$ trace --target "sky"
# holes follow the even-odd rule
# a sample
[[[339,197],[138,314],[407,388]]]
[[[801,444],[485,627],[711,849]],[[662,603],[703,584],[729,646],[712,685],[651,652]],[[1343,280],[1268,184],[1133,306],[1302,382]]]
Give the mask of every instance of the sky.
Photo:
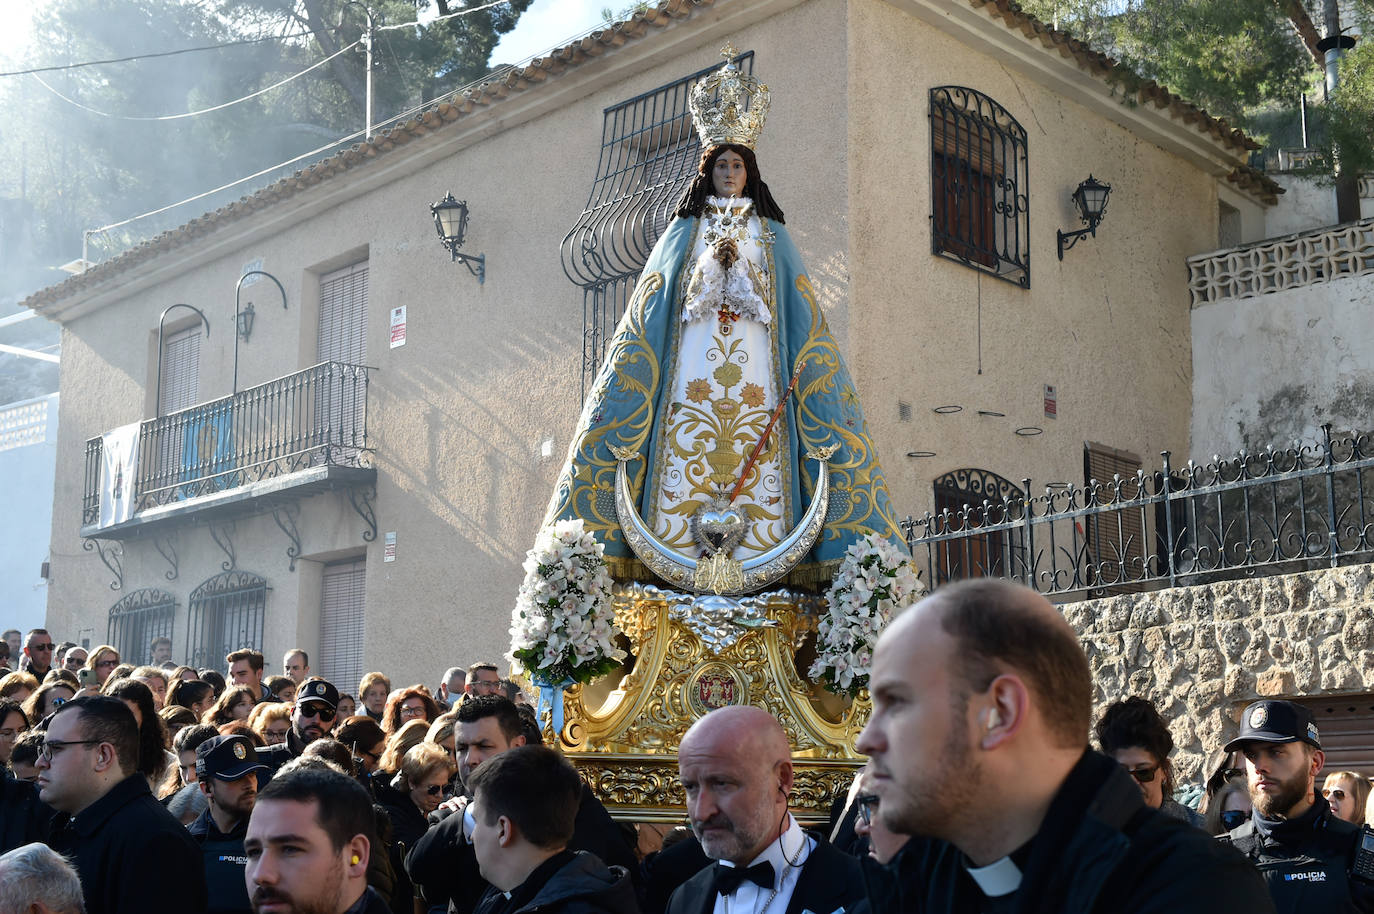
[[[603,23],[601,9],[608,7],[618,11],[629,5],[628,0],[535,0],[521,17],[515,29],[504,37],[494,50],[490,60],[492,64],[515,63],[567,43],[568,39],[581,35]]]

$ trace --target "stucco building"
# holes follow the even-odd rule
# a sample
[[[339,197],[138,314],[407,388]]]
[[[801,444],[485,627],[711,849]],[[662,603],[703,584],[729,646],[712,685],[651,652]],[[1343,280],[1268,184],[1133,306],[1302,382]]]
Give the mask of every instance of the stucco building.
[[[1189,452],[1193,367],[1188,257],[1261,237],[1279,187],[1245,166],[1252,141],[1153,84],[1124,93],[1114,63],[998,0],[668,0],[379,134],[375,138],[33,296],[25,303],[63,324],[61,397],[48,627],[60,636],[91,628],[136,656],[154,633],[170,633],[179,658],[217,667],[226,648],[254,643],[274,660],[293,645],[310,650],[313,668],[351,689],[361,671],[381,668],[402,681],[433,681],[444,667],[502,655],[523,555],[534,539],[581,406],[582,389],[635,275],[697,156],[684,92],[731,40],[774,95],[758,157],[857,382],[899,513],[956,506],[1028,476],[1035,486],[1083,481],[1085,458],[1118,470],[1159,451]],[[438,244],[428,205],[450,192],[471,212],[463,253],[486,256],[481,283]],[[1059,258],[1057,233],[1082,227],[1070,195],[1090,175],[1113,188],[1101,227]],[[137,463],[125,513],[102,487],[100,467],[120,430]],[[235,340],[236,282],[252,268],[277,278],[252,277],[239,299],[254,306],[251,335]]]

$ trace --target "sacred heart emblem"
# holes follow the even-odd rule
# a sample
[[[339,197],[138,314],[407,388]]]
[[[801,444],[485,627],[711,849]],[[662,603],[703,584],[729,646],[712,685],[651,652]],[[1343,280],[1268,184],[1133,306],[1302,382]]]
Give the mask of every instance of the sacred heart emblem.
[[[694,537],[707,555],[722,552],[728,556],[744,539],[748,531],[749,524],[743,513],[729,504],[723,496],[713,500],[697,512],[694,518]]]

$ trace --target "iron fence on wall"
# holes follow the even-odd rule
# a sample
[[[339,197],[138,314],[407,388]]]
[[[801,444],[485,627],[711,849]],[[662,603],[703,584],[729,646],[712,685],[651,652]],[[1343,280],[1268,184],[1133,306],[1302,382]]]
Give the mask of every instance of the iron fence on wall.
[[[915,561],[929,585],[982,576],[1011,578],[1060,601],[1265,574],[1286,573],[1374,560],[1374,437],[1366,433],[1333,438],[1327,425],[1319,442],[1175,466],[1166,450],[1159,471],[1048,489],[1036,496],[1028,478],[1019,490],[993,494],[979,503],[906,520],[902,525]]]
[[[140,423],[137,466],[134,482],[134,511],[141,510],[241,486],[315,466],[361,466],[370,449],[367,430],[369,367],[330,360],[234,394]],[[102,437],[87,440],[82,524],[94,524],[100,520]]]

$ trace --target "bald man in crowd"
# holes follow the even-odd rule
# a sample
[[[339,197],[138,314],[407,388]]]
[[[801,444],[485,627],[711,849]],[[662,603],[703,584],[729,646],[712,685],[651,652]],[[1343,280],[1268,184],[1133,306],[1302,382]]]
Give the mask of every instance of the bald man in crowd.
[[[1196,828],[1147,807],[1131,775],[1115,761],[1087,748],[1093,692],[1088,664],[1074,631],[1041,595],[1009,582],[984,579],[943,587],[892,621],[879,640],[870,681],[874,712],[856,747],[870,758],[866,783],[879,800],[878,815],[889,830],[914,836],[895,861],[904,895],[900,909],[995,914],[1006,911],[1101,912],[1272,912],[1263,881],[1243,857]]]
[[[864,897],[864,889],[858,861],[804,833],[787,808],[793,784],[791,748],[782,726],[764,710],[748,706],[730,706],[709,713],[690,728],[679,748],[679,775],[686,793],[689,821],[707,856],[716,862],[681,885],[669,900],[668,914],[724,914],[743,911],[766,911],[770,914],[802,914],[805,910],[825,914],[845,910]]]

